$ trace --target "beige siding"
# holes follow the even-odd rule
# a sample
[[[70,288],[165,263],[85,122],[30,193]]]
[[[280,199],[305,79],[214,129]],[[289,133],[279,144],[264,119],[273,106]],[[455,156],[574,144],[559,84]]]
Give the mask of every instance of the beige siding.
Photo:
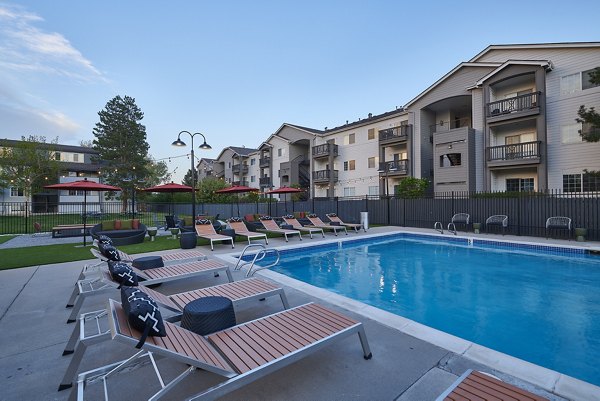
[[[474,162],[471,167],[473,169],[472,173],[475,178],[475,186],[474,190],[480,191],[484,189],[484,176],[485,158],[484,135],[485,120],[483,98],[483,93],[481,89],[474,89],[472,92],[472,127],[475,132],[474,136],[475,144],[475,149]]]

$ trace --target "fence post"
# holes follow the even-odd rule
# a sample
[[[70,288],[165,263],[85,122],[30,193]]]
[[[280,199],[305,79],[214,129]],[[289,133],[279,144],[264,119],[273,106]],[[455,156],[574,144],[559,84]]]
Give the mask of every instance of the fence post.
[[[387,199],[387,225],[389,226],[391,224],[390,207],[390,198],[388,194]]]
[[[406,203],[406,198],[403,197],[402,200],[403,200],[402,204],[403,212],[403,222],[402,226],[405,227],[406,227],[406,215],[405,211]]]
[[[28,211],[29,207],[29,202],[26,201],[25,204],[25,233],[28,234],[29,234],[29,228],[28,219],[29,215]]]
[[[454,191],[452,191],[451,194],[451,206],[452,214],[453,216],[456,212],[455,213],[454,198]]]
[[[517,206],[517,213],[519,221],[517,227],[517,235],[520,236],[521,234],[521,223],[522,217],[521,212],[522,208],[521,206],[522,200],[526,197],[522,197],[520,196],[516,198],[518,199]]]

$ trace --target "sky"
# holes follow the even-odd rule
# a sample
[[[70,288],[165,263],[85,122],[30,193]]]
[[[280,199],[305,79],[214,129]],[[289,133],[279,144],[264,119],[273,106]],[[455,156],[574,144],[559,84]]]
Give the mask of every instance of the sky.
[[[196,157],[216,158],[225,146],[257,147],[285,122],[320,129],[337,126],[401,107],[461,62],[467,61],[491,44],[600,41],[600,1],[529,1],[475,2],[314,0],[292,1],[210,1],[100,0],[0,1],[0,138],[15,139],[35,134],[73,146],[92,139],[99,113],[114,96],[132,96],[143,112],[150,153],[156,160],[165,160],[177,183],[190,168],[188,135],[181,136],[188,148],[170,146],[181,130],[203,133],[212,151],[197,150],[201,138],[195,137]]]

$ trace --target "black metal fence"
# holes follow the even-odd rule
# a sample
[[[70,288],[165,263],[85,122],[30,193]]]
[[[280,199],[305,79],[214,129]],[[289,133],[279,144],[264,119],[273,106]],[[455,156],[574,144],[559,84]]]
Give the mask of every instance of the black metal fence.
[[[326,213],[336,213],[346,222],[360,222],[360,212],[368,212],[370,224],[428,228],[433,229],[434,223],[440,221],[445,228],[455,213],[469,213],[470,225],[465,229],[472,230],[472,223],[481,223],[483,232],[487,231],[485,220],[492,215],[508,215],[508,225],[504,233],[513,235],[546,237],[546,219],[553,216],[565,216],[571,218],[573,228],[579,227],[587,229],[586,239],[600,241],[600,193],[561,193],[557,192],[529,193],[479,193],[453,192],[448,193],[437,193],[431,197],[412,199],[372,196],[345,198],[315,198],[304,201],[270,202],[218,204],[196,204],[196,213],[217,216],[221,219],[252,214],[264,214],[275,216],[296,212],[312,212],[324,219]],[[34,222],[40,223],[43,231],[49,231],[56,225],[83,223],[83,205],[79,203],[62,203],[51,213],[33,213],[40,208],[30,202],[0,203],[0,234],[25,234],[34,232]],[[192,215],[192,204],[150,203],[135,203],[135,216],[148,226],[162,225],[165,215]],[[86,207],[86,223],[92,225],[107,219],[130,218],[134,215],[131,204],[123,205],[117,202],[88,203]],[[553,236],[575,235],[565,232],[552,232]],[[489,231],[499,232],[498,227],[490,227]]]

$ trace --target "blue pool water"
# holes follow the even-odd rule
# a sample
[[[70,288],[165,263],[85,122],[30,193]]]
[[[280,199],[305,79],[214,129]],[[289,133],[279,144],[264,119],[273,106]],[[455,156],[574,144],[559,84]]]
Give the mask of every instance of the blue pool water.
[[[600,257],[592,255],[549,254],[530,250],[513,250],[475,245],[471,247],[455,243],[406,237],[369,242],[345,243],[340,248],[337,244],[282,253],[281,263],[274,270],[299,280],[324,288],[496,350],[595,384],[600,385],[600,269]]]

